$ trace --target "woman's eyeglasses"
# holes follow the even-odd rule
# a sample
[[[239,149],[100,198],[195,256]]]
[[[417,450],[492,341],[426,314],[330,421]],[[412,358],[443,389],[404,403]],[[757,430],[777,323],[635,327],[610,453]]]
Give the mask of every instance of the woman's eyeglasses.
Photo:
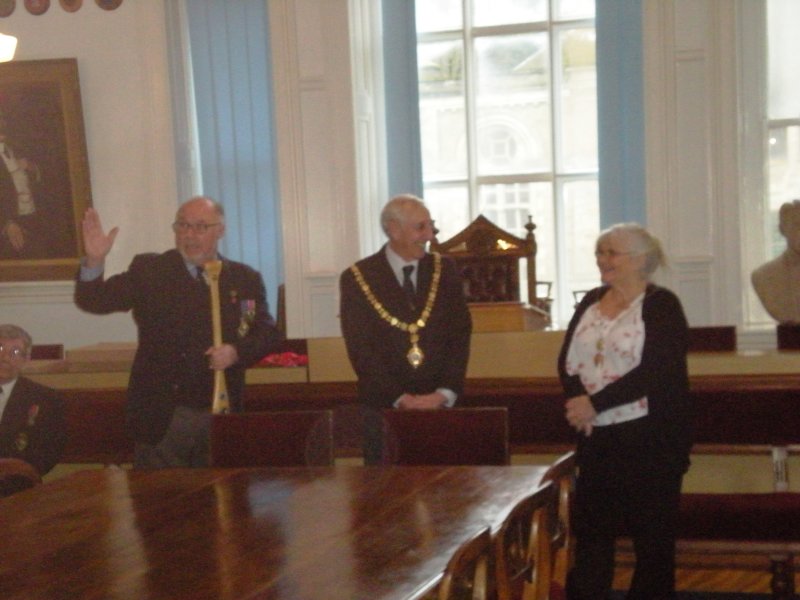
[[[621,256],[630,255],[634,253],[629,251],[623,252],[611,249],[609,250],[596,250],[594,254],[596,258],[609,258],[613,259]]]

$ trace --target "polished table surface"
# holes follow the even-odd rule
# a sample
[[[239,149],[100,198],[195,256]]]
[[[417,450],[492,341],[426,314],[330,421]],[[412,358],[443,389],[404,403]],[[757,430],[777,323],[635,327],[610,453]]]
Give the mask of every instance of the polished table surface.
[[[509,509],[538,485],[545,466],[517,466],[499,467],[356,467],[135,471],[112,468],[77,472],[0,501],[0,597],[6,599],[216,599],[370,600],[416,598],[435,587],[450,555],[462,542],[487,525],[496,530]]]

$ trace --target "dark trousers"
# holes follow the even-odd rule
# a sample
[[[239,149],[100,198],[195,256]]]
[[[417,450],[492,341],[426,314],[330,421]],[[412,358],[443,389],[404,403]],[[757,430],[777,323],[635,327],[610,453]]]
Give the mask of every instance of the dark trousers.
[[[591,463],[581,467],[576,484],[574,525],[576,538],[575,565],[568,577],[567,592],[569,600],[601,600],[607,598],[612,588],[615,562],[615,539],[621,535],[629,535],[633,542],[636,561],[632,583],[626,596],[628,600],[665,600],[675,597],[675,552],[676,520],[683,474],[673,472],[663,473],[637,466],[620,469]]]
[[[163,438],[155,445],[137,442],[134,447],[134,467],[142,469],[152,469],[176,467],[208,467],[210,460],[210,446],[209,442],[210,432],[211,414],[208,409],[201,410],[185,406],[177,405],[174,411],[168,428]]]
[[[372,407],[362,406],[362,416],[363,420],[362,437],[363,435],[362,444],[363,456],[365,465],[377,465],[382,464],[383,432],[383,419],[381,410]]]

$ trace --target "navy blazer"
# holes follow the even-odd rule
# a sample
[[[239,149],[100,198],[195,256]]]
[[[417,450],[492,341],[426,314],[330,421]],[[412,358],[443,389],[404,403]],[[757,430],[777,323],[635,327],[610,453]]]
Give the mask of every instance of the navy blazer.
[[[169,424],[175,404],[203,408],[211,408],[213,389],[213,371],[208,368],[207,349],[213,345],[210,292],[204,280],[192,278],[179,251],[174,249],[161,254],[143,254],[135,256],[127,271],[108,278],[76,283],[75,302],[81,309],[97,314],[131,310],[138,329],[138,344],[128,387],[127,418],[134,440],[154,444],[161,440]],[[222,259],[222,269],[219,280],[222,340],[236,347],[240,361],[225,371],[227,387],[232,411],[241,411],[246,368],[280,347],[281,335],[268,311],[265,288],[260,274],[250,267],[238,262]]]
[[[7,458],[18,458],[30,463],[43,475],[50,471],[60,459],[66,442],[66,428],[63,402],[56,391],[24,377],[19,376],[0,420],[0,456]]]
[[[341,304],[340,308],[341,326],[349,358],[358,378],[359,399],[372,408],[389,408],[402,393],[422,394],[434,392],[438,388],[448,388],[461,396],[468,362],[472,324],[460,277],[452,261],[443,258],[438,294],[426,326],[420,330],[419,344],[425,356],[421,365],[415,369],[408,363],[407,354],[411,346],[409,333],[393,326],[382,319],[368,300],[356,281],[351,269],[344,270],[340,278]],[[416,310],[411,309],[402,288],[388,262],[384,247],[379,252],[356,263],[375,296],[388,312],[406,323],[415,321],[426,301],[433,274],[433,258],[429,253],[419,261],[416,291]]]

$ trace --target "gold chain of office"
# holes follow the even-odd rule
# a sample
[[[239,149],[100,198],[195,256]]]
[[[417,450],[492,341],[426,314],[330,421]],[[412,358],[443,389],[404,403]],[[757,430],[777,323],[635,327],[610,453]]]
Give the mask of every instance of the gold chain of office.
[[[360,288],[369,302],[381,318],[392,326],[409,333],[411,346],[407,354],[407,358],[412,367],[417,368],[424,362],[424,354],[418,344],[419,340],[419,330],[425,327],[431,312],[437,296],[441,274],[441,256],[437,253],[431,253],[434,260],[434,268],[431,283],[425,305],[418,319],[412,323],[406,323],[389,313],[379,300],[375,296],[358,267],[354,264],[351,269]]]

